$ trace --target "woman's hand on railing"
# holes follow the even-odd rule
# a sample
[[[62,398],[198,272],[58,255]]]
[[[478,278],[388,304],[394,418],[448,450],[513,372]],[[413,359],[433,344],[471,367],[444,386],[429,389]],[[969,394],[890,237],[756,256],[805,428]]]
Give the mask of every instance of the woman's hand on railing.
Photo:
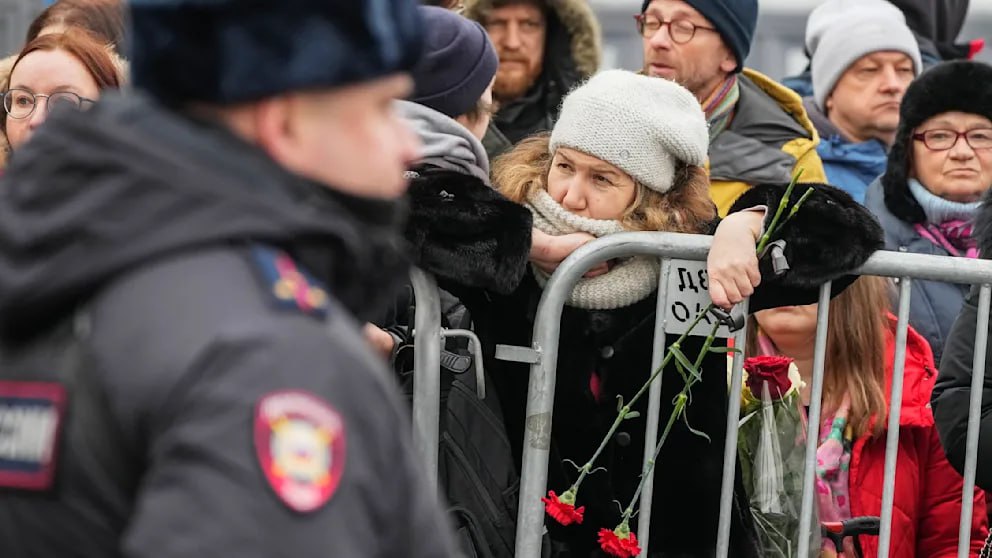
[[[575,233],[557,236],[550,235],[534,227],[532,231],[532,244],[530,252],[530,261],[545,273],[552,274],[565,258],[581,246],[595,239],[594,236],[584,233]],[[584,277],[589,278],[604,274],[608,271],[608,262],[598,264],[587,272]]]
[[[755,288],[760,284],[761,278],[755,246],[760,235],[765,215],[763,211],[742,211],[730,215],[722,220],[715,233],[707,261],[709,292],[712,301],[717,307],[728,309],[753,293]]]

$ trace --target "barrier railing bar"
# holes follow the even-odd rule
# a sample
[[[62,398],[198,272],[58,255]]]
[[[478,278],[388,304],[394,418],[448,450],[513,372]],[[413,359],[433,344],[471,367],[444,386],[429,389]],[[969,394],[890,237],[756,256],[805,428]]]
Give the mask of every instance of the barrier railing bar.
[[[533,354],[542,354],[541,361],[532,365],[529,386],[516,547],[518,558],[539,558],[541,551],[541,542],[544,526],[544,513],[539,501],[546,487],[560,323],[564,302],[581,275],[598,262],[635,255],[704,261],[713,237],[702,235],[636,232],[612,235],[584,245],[563,262],[544,289],[535,320]],[[879,251],[875,253],[855,274],[902,278],[912,274],[914,278],[965,284],[985,284],[992,275],[992,261]],[[821,287],[809,426],[801,519],[800,556],[808,556],[813,502],[813,476],[815,472],[815,451],[818,439],[830,287],[829,283]],[[888,454],[894,447],[890,442],[887,446],[886,484],[894,482],[894,474],[889,474]],[[901,401],[902,380],[900,372],[894,382],[898,381],[898,393],[893,393],[893,400]],[[906,330],[900,329],[902,340],[900,361],[904,360]],[[898,421],[894,427],[889,427],[889,436],[898,435]],[[890,528],[883,524],[883,536],[891,538]],[[890,527],[892,506],[890,498],[887,508]],[[903,289],[908,289],[909,280],[903,280]],[[903,300],[908,302],[908,295],[900,299],[900,313]]]
[[[653,350],[650,374],[662,363],[666,349],[666,338],[665,330],[667,311],[667,287],[670,276],[672,264],[671,259],[662,259],[658,285],[654,335],[656,340]],[[649,400],[646,421],[645,445],[643,465],[645,469],[657,446],[661,401],[661,389],[664,378],[662,373],[650,387],[648,395]],[[651,471],[645,482],[641,498],[641,509],[638,519],[638,530],[642,551],[641,556],[646,556],[649,543],[651,511],[655,470]]]
[[[851,274],[872,275],[896,278],[909,275],[918,280],[929,280],[965,284],[981,284],[987,282],[992,273],[992,260],[980,260],[965,258],[885,251],[879,251],[874,253],[862,267]],[[678,259],[705,261],[712,241],[712,236],[675,233],[649,232],[625,232],[598,239],[583,246],[569,257],[579,257],[580,252],[604,250],[609,250],[610,257],[629,256],[633,254]],[[595,262],[603,261],[601,257],[596,256]]]
[[[413,268],[410,274],[416,305],[414,331],[414,355],[415,367],[413,397],[413,436],[415,448],[421,453],[428,472],[428,480],[432,492],[436,492],[438,479],[440,403],[440,369],[441,331],[440,296],[436,282],[433,277],[419,269]]]
[[[818,300],[816,333],[814,347],[813,372],[808,414],[808,423],[803,481],[803,489],[800,512],[800,531],[797,556],[804,558],[810,556],[810,543],[815,489],[814,480],[816,461],[816,452],[819,442],[819,433],[825,365],[826,350],[831,294],[831,283],[829,282],[821,286]]]
[[[889,557],[890,551],[892,522],[895,488],[895,480],[898,451],[899,434],[908,329],[912,279],[903,276],[900,280],[900,290],[895,350],[889,402],[885,460],[884,468],[882,506],[881,510],[881,528],[879,538],[879,557]]]
[[[958,558],[967,558],[970,552],[971,532],[974,498],[973,492],[977,469],[980,418],[986,367],[987,338],[989,326],[989,313],[992,300],[992,284],[982,284],[980,288],[974,350],[966,445],[966,451],[961,515],[959,527]]]
[[[733,359],[731,384],[730,385],[723,467],[721,485],[717,547],[717,558],[728,558],[729,548],[733,492],[736,469],[738,433],[742,385],[742,372],[744,357],[743,353],[735,353]],[[744,351],[747,341],[747,327],[743,327],[735,336],[734,347]],[[749,300],[741,302],[743,306],[743,314],[747,317]]]

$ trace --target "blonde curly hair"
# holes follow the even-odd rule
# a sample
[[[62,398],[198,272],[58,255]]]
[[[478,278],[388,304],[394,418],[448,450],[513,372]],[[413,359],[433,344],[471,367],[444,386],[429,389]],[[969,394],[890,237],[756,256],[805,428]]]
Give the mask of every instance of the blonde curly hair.
[[[636,197],[620,219],[621,224],[630,231],[653,231],[691,233],[706,233],[717,216],[717,210],[709,195],[709,181],[706,171],[701,167],[678,163],[673,188],[663,195],[636,182]],[[510,200],[524,205],[531,193],[537,189],[546,189],[553,156],[549,151],[550,134],[544,133],[524,139],[513,150],[493,160],[493,186]]]

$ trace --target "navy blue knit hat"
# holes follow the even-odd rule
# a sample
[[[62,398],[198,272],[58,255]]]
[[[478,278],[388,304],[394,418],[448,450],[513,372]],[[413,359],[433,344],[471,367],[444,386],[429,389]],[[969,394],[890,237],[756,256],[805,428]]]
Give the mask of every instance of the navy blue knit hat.
[[[410,100],[429,107],[453,118],[469,112],[473,108],[495,76],[498,66],[498,57],[484,28],[479,24],[453,12],[439,7],[426,6],[419,8],[425,23],[426,42],[421,62],[414,71],[415,91]]]
[[[714,26],[721,36],[724,42],[733,53],[737,61],[736,71],[740,71],[749,53],[757,24],[758,12],[758,0],[683,0],[699,12]],[[642,14],[648,7],[651,0],[644,0],[642,7]]]
[[[397,72],[410,70],[417,62],[421,51],[422,23],[414,0],[131,0],[130,66],[133,84],[170,106],[193,102],[229,104],[256,100],[290,91],[334,87],[363,82]]]

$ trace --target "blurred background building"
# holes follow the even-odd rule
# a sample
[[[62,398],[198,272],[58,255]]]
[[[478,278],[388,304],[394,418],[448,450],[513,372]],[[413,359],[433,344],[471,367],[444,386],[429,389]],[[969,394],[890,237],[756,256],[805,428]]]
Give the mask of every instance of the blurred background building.
[[[798,73],[806,67],[807,59],[804,53],[804,39],[807,16],[822,0],[759,0],[759,20],[755,43],[745,64],[778,79]],[[605,43],[604,62],[609,68],[640,69],[643,57],[641,40],[635,29],[633,15],[639,12],[642,0],[589,0],[602,22]],[[977,59],[992,63],[992,0],[971,0],[968,18],[959,39],[966,40],[985,38],[987,46]]]
[[[746,64],[777,79],[800,72],[807,65],[803,49],[803,39],[807,14],[823,0],[760,0],[760,15],[756,41]],[[639,11],[641,0],[590,0],[590,4],[599,15],[603,26],[605,43],[605,66],[611,68],[640,69],[642,59],[641,40],[634,28],[633,15]],[[0,55],[12,53],[21,46],[26,29],[31,19],[52,0],[0,0]],[[992,63],[992,0],[971,0],[970,12],[960,39],[968,40],[984,37],[989,45],[979,58]]]

